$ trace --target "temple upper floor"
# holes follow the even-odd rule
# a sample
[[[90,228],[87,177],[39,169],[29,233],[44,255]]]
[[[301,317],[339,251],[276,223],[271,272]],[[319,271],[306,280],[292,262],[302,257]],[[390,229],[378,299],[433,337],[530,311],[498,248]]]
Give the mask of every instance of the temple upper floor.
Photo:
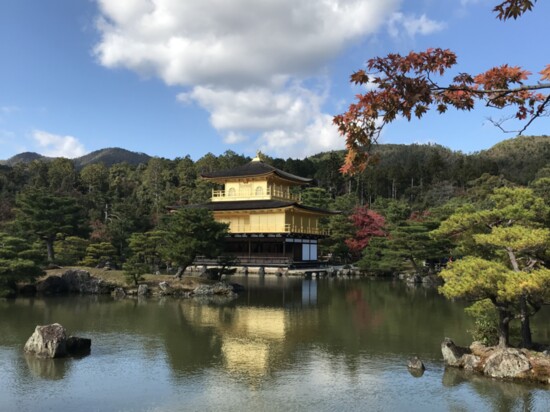
[[[261,200],[290,200],[300,202],[300,194],[292,193],[290,186],[267,181],[235,181],[225,183],[223,190],[212,190],[212,202],[221,201]]]
[[[224,186],[223,190],[213,190],[211,199],[213,202],[228,201],[257,200],[288,200],[300,202],[300,195],[293,192],[292,188],[298,186],[310,184],[312,179],[300,177],[283,171],[263,162],[259,156],[248,163],[228,170],[206,173],[201,175],[204,179]]]

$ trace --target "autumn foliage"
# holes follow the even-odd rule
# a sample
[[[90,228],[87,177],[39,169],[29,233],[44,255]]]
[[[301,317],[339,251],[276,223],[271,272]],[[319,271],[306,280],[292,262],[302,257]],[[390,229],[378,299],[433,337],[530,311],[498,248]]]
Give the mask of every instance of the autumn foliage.
[[[356,230],[355,235],[351,238],[347,239],[345,242],[351,252],[360,252],[368,245],[371,238],[385,236],[386,232],[384,228],[385,224],[385,220],[383,216],[365,206],[361,206],[356,208],[350,218]]]
[[[367,61],[367,70],[359,70],[351,75],[351,82],[357,85],[369,85],[369,92],[357,95],[357,102],[350,105],[346,113],[335,116],[334,121],[342,135],[346,138],[347,156],[342,169],[343,173],[354,173],[363,171],[368,163],[371,145],[376,142],[384,126],[400,117],[410,120],[414,117],[420,118],[428,111],[434,109],[443,114],[450,108],[471,111],[477,103],[483,103],[487,106],[499,109],[509,107],[513,108],[515,118],[525,122],[520,134],[538,117],[545,114],[550,104],[550,95],[540,91],[550,88],[550,73],[550,64],[540,71],[539,83],[527,84],[533,75],[521,67],[504,64],[475,75],[464,73],[457,73],[449,84],[443,85],[436,81],[438,77],[448,75],[448,71],[457,64],[457,55],[449,49],[432,48],[422,52],[411,52],[407,55],[392,53],[384,57],[376,57]],[[503,20],[514,18],[532,9],[534,2],[525,0],[506,0],[494,8],[498,18]]]

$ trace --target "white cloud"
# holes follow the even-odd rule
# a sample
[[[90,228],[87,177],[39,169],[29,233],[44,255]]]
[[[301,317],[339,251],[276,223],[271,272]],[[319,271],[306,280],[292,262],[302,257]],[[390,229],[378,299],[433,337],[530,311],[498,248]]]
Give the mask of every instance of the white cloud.
[[[211,113],[211,123],[217,130],[229,130],[258,131],[280,127],[285,128],[305,127],[311,118],[315,117],[319,112],[323,97],[312,91],[304,88],[299,85],[293,85],[281,89],[261,88],[257,87],[238,90],[224,89],[218,89],[201,86],[195,87],[191,93],[185,95],[184,99],[190,98]]]
[[[417,35],[428,35],[442,30],[446,27],[445,23],[435,21],[430,19],[424,14],[419,17],[412,15],[406,15],[400,12],[395,12],[388,21],[388,33],[393,37],[398,39],[403,31],[410,37],[414,37]]]
[[[322,107],[327,97],[329,87],[320,75],[325,65],[352,42],[377,31],[392,17],[396,30],[403,29],[411,35],[428,33],[437,30],[439,24],[422,16],[418,19],[403,16],[395,20],[401,0],[234,0],[230,1],[218,0],[185,1],[177,0],[97,0],[100,12],[97,25],[101,38],[93,51],[99,63],[108,68],[125,68],[146,76],[158,77],[167,84],[183,87],[185,91],[178,95],[178,100],[184,104],[196,104],[209,112],[211,124],[218,130],[228,145],[252,141],[268,154],[290,156],[306,155],[343,146],[343,138],[339,137],[329,115],[325,114]]]
[[[287,130],[283,129],[277,129],[266,132],[261,135],[257,141],[258,147],[264,152],[274,156],[287,157],[302,157],[325,151],[339,149],[343,149],[345,145],[344,139],[338,133],[336,128],[333,124],[331,115],[324,114],[320,114],[314,118],[313,122],[302,129]]]
[[[231,131],[223,139],[226,144],[235,144],[243,142],[249,140],[247,136],[243,134]]]
[[[178,99],[184,102],[195,101],[211,113],[210,121],[217,130],[229,132],[223,141],[228,144],[240,143],[249,140],[245,134],[257,135],[254,149],[260,148],[271,155],[277,155],[285,157],[311,155],[323,150],[343,148],[343,141],[332,124],[332,117],[322,113],[322,104],[326,96],[326,92],[306,89],[299,84],[293,84],[277,90],[257,87],[236,91],[225,89],[220,90],[198,86],[192,92],[179,95]]]
[[[34,130],[32,136],[39,148],[42,155],[53,157],[58,157],[75,158],[84,155],[86,151],[83,145],[73,136],[62,136],[53,134],[39,130]]]
[[[124,1],[98,0],[101,17],[98,23],[102,41],[95,47],[95,53],[101,64],[107,67],[124,67],[146,75],[158,76],[168,84],[185,86],[202,85],[243,87],[243,86],[271,84],[277,76],[307,74],[316,70],[346,47],[348,42],[374,32],[397,7],[399,0],[278,0],[210,0],[192,1],[170,0],[138,0]]]

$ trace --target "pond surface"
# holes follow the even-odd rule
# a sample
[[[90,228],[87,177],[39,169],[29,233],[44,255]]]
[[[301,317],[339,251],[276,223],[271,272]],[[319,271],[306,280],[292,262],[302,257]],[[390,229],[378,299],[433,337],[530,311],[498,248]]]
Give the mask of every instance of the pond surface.
[[[78,297],[0,301],[0,411],[338,411],[550,411],[550,390],[538,386],[495,381],[481,377],[469,377],[459,371],[444,369],[440,349],[441,340],[447,336],[464,345],[471,341],[466,332],[472,325],[461,304],[447,301],[431,289],[411,288],[402,283],[356,279],[314,280],[250,277],[233,279],[247,288],[238,299],[228,303],[167,299],[131,299],[115,300],[109,297]],[[81,359],[39,360],[23,355],[22,347],[37,324],[62,323],[73,335],[92,338],[92,354]],[[550,342],[549,311],[537,315],[534,327],[536,341]],[[415,355],[422,359],[428,369],[422,377],[413,377],[406,368],[408,358]]]

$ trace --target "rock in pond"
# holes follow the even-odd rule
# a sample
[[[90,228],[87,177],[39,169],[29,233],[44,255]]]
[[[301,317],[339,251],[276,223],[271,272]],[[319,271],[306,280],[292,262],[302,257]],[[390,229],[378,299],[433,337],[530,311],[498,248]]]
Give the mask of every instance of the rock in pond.
[[[447,365],[451,366],[460,367],[464,367],[464,355],[472,352],[467,348],[461,347],[456,345],[451,339],[446,337],[441,345],[441,349],[444,360]]]
[[[37,293],[44,295],[51,295],[64,294],[68,292],[68,287],[65,281],[59,276],[50,276],[42,281],[37,283],[36,287]]]
[[[91,343],[90,339],[74,337],[68,337],[65,328],[57,323],[48,325],[38,326],[37,325],[34,332],[26,343],[24,348],[25,352],[29,353],[41,358],[58,358],[73,355],[84,355],[90,353]]]
[[[112,293],[112,296],[116,298],[122,298],[126,297],[126,292],[123,287],[118,287],[114,289]]]
[[[526,355],[519,350],[511,348],[505,348],[496,351],[486,359],[484,370],[484,374],[491,377],[500,378],[514,378],[518,377],[531,369],[531,365]]]
[[[168,282],[164,281],[158,284],[160,290],[160,294],[163,296],[170,295],[173,293],[171,286]]]
[[[114,288],[112,285],[100,279],[90,275],[88,271],[76,269],[67,269],[61,276],[62,280],[67,284],[68,292],[72,293],[91,294],[109,294]]]
[[[211,285],[203,284],[196,287],[193,291],[193,296],[208,296],[215,295],[232,296],[236,296],[236,293],[234,291],[234,286],[231,285],[224,282],[219,282]]]
[[[410,358],[407,365],[409,369],[420,370],[424,371],[425,369],[425,367],[423,363],[417,356]]]
[[[54,295],[71,293],[90,294],[110,294],[115,286],[91,275],[88,271],[76,269],[68,269],[60,276],[54,275],[50,276],[42,281],[37,283],[36,288],[37,293],[43,295]]]
[[[138,296],[147,296],[149,293],[149,289],[148,285],[144,284],[140,284],[138,287],[138,293],[137,291]]]
[[[546,384],[550,384],[550,359],[542,352],[524,349],[519,349],[507,347],[489,346],[485,346],[479,342],[475,342],[468,348],[456,346],[450,339],[446,338],[442,344],[442,353],[445,361],[448,366],[458,367],[467,371],[473,371],[492,378],[509,379],[515,379],[538,382]]]

